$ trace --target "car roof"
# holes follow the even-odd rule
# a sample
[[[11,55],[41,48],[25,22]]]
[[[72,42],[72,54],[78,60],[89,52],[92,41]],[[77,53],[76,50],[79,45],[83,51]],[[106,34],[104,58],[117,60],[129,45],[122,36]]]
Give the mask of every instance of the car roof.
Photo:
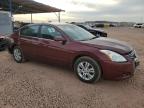
[[[53,23],[39,23],[31,24],[27,24],[26,26],[39,25],[52,25],[56,26],[61,25],[73,25],[75,24],[63,23],[51,22]]]
[[[65,25],[73,25],[75,24],[64,23],[35,23],[33,24],[28,24],[23,26],[18,29],[19,30],[29,26],[40,25],[50,25],[54,26]],[[76,26],[77,25],[75,25],[75,26]]]

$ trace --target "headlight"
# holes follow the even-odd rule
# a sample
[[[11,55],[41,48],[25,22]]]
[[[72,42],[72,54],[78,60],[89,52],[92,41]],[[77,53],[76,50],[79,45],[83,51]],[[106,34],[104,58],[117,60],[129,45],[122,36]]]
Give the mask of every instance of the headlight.
[[[108,56],[112,61],[117,62],[126,62],[128,60],[124,59],[126,58],[121,55],[115,52],[108,50],[100,50],[100,51]]]

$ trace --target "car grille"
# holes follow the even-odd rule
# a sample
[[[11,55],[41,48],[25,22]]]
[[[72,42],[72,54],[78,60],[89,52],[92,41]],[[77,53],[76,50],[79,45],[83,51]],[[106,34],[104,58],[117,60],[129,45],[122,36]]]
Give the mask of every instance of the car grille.
[[[137,58],[137,55],[134,49],[133,51],[131,51],[128,55],[129,58],[133,59]]]

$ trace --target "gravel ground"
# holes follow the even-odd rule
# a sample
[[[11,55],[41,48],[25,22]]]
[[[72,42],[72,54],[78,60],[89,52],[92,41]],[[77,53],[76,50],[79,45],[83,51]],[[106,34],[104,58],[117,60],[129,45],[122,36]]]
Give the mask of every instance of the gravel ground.
[[[108,32],[109,36],[117,39],[126,41],[130,44],[137,50],[141,63],[137,69],[135,75],[131,78],[126,80],[120,81],[115,81],[101,80],[100,82],[92,84],[88,84],[81,82],[71,70],[66,69],[62,67],[58,67],[36,62],[31,61],[21,64],[16,63],[10,55],[6,51],[0,52],[0,108],[144,108],[144,54],[144,29],[124,28],[107,28],[106,31]]]

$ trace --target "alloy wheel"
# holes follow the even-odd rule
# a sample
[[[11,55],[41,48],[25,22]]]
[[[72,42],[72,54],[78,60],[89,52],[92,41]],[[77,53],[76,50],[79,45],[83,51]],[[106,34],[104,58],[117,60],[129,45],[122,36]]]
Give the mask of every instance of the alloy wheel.
[[[78,74],[82,79],[86,80],[90,80],[94,78],[95,74],[95,70],[93,66],[91,66],[93,65],[86,61],[82,61],[84,62],[80,62],[77,67]]]

